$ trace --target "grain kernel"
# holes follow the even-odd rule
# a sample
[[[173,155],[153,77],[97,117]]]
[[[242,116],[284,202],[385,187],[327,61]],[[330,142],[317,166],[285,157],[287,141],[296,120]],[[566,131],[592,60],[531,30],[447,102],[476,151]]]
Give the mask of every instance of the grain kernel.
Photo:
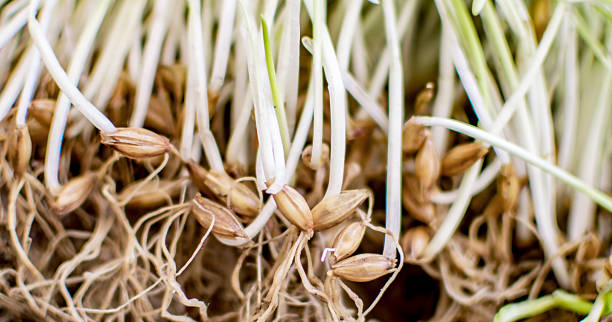
[[[353,282],[368,282],[394,271],[396,260],[383,255],[367,253],[368,254],[361,254],[349,257],[331,266],[334,275]]]
[[[234,238],[248,238],[243,228],[235,214],[225,207],[209,199],[197,194],[192,201],[193,206],[192,211],[196,219],[205,229],[209,229],[214,217],[215,221],[212,230],[213,234],[223,237]]]
[[[149,107],[146,114],[145,125],[156,130],[166,134],[171,135],[175,133],[175,126],[174,119],[169,103],[157,96],[152,96],[149,103]]]
[[[206,195],[213,194],[209,187],[205,183],[206,177],[208,172],[205,168],[199,165],[192,161],[188,161],[186,164],[187,169],[190,175],[191,182],[195,185],[202,194]]]
[[[101,143],[109,146],[128,158],[139,159],[149,158],[161,155],[171,150],[171,146],[169,140],[165,137],[148,130],[141,128],[117,128],[117,131],[112,133],[101,133]]]
[[[366,227],[361,221],[357,221],[349,224],[343,229],[339,232],[334,241],[332,246],[335,250],[330,257],[330,262],[335,263],[346,258],[354,253],[358,248],[365,233]]]
[[[438,178],[440,173],[440,160],[431,139],[427,139],[423,144],[417,154],[415,162],[415,170],[417,177],[420,181],[422,190],[428,190],[434,185]]]
[[[514,208],[517,201],[520,190],[520,183],[513,166],[510,162],[507,164],[503,165],[497,183],[497,187],[498,193],[501,199],[502,207],[504,211],[508,211]]]
[[[27,169],[30,161],[32,149],[32,142],[29,133],[28,126],[23,127],[14,130],[13,134],[10,139],[8,153],[8,158],[16,174],[21,176]]]
[[[412,217],[424,223],[429,224],[435,219],[435,206],[424,196],[424,192],[420,189],[420,185],[417,178],[411,175],[407,175],[403,178],[402,201],[403,207],[407,210]]]
[[[309,168],[313,170],[317,170],[317,167],[313,165],[312,160],[312,145],[307,145],[303,150],[302,155],[301,153],[302,162]],[[327,144],[323,143],[321,148],[321,152],[319,166],[325,164],[329,161],[329,147]]]
[[[42,125],[49,127],[52,121],[53,116],[53,112],[55,108],[55,100],[49,99],[36,99],[32,100],[31,104],[28,110],[28,114],[32,116],[37,121]]]
[[[408,229],[403,236],[401,240],[402,249],[406,258],[413,259],[417,258],[421,254],[428,244],[430,239],[430,235],[426,227],[422,226],[419,226]]]
[[[429,130],[425,126],[417,124],[409,120],[403,125],[402,134],[402,148],[403,152],[411,154],[419,150],[425,140],[429,135]]]
[[[96,178],[95,174],[89,173],[71,179],[68,183],[63,186],[54,202],[53,201],[52,206],[59,215],[64,215],[78,208],[86,199],[95,186]]]
[[[282,189],[277,193],[273,197],[278,208],[287,220],[303,231],[308,231],[313,229],[313,216],[307,203],[303,196],[296,190],[288,185],[284,185]]]
[[[257,195],[244,184],[236,181],[226,173],[222,173],[211,170],[206,173],[204,183],[215,196],[225,203],[227,203],[227,197],[230,196],[230,205],[233,210],[238,213],[245,216],[253,217],[258,215],[260,210],[263,206]]]
[[[444,175],[451,176],[463,173],[488,152],[488,148],[484,147],[480,142],[472,142],[458,145],[449,150],[442,160],[442,174]]]
[[[433,82],[427,82],[425,87],[419,92],[415,100],[414,108],[415,114],[421,115],[425,114],[429,114],[429,106],[434,97],[435,86]]]
[[[356,189],[343,191],[338,194],[325,199],[319,202],[312,210],[312,214],[314,222],[314,230],[322,230],[334,226],[349,217],[361,204],[368,196],[367,190],[363,189]]]

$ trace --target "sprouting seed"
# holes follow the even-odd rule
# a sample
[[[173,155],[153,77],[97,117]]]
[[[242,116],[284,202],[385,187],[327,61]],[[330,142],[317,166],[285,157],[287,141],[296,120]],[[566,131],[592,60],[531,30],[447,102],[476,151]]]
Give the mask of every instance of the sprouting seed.
[[[209,199],[197,194],[192,201],[193,206],[192,211],[197,221],[207,230],[213,222],[214,217],[214,225],[212,229],[212,233],[221,237],[234,238],[248,238],[243,228],[235,214],[225,207]]]
[[[429,224],[435,219],[435,208],[432,202],[428,200],[421,189],[417,178],[412,175],[405,175],[403,179],[402,200],[402,204],[412,217],[424,223]]]
[[[262,207],[262,203],[256,194],[243,183],[237,182],[227,174],[211,170],[206,172],[204,179],[204,183],[216,197],[226,203],[229,195],[232,210],[242,215],[252,217],[257,215]]]
[[[171,135],[175,133],[175,126],[174,119],[169,103],[157,96],[151,96],[147,112],[145,121],[145,125],[158,131],[166,134]]]
[[[334,275],[347,280],[355,282],[368,282],[394,271],[396,260],[383,255],[367,253],[353,256],[345,259],[332,265],[332,272]]]
[[[334,241],[332,246],[335,250],[330,257],[330,262],[335,263],[346,258],[354,253],[358,248],[365,233],[366,227],[364,223],[360,221],[356,221],[348,225],[338,233]]]
[[[307,145],[303,150],[301,155],[302,161],[308,168],[315,170],[318,168],[314,166],[312,162],[312,145]],[[327,163],[329,160],[329,147],[327,144],[323,143],[321,147],[321,155],[319,165]]]
[[[498,195],[500,196],[503,210],[506,211],[513,209],[517,201],[520,190],[520,183],[513,166],[510,162],[507,164],[503,165],[500,174],[498,178],[497,185]]]
[[[210,189],[205,183],[208,172],[205,168],[199,165],[192,161],[186,162],[186,167],[189,173],[191,181],[198,189],[203,195],[208,195],[214,193]]]
[[[425,141],[417,154],[415,162],[415,172],[423,190],[428,190],[434,185],[438,178],[440,173],[440,159],[436,151],[432,140],[428,137]]]
[[[101,143],[109,146],[128,158],[139,159],[150,158],[158,156],[168,152],[171,148],[169,140],[165,137],[157,134],[149,130],[141,128],[128,128],[117,128],[117,131],[110,133],[101,133]]]
[[[402,134],[402,148],[403,152],[411,154],[419,150],[423,144],[425,140],[430,134],[430,132],[425,126],[417,124],[409,120],[403,125]]]
[[[11,163],[14,170],[17,175],[23,175],[27,169],[30,161],[32,150],[32,143],[28,128],[29,127],[25,126],[14,130],[13,134],[10,139],[8,153],[8,158]]]
[[[425,114],[429,114],[429,104],[433,99],[435,86],[433,82],[427,82],[425,88],[420,91],[415,100],[414,110],[416,114],[421,115]]]
[[[363,189],[356,189],[343,191],[336,195],[327,198],[318,203],[312,210],[312,214],[314,221],[314,230],[323,230],[334,226],[348,218],[361,204],[368,196],[367,190]]]
[[[96,180],[96,175],[93,173],[88,173],[83,175],[73,178],[66,184],[62,188],[56,198],[52,203],[52,206],[59,215],[64,215],[78,208],[87,198],[95,186]]]
[[[406,258],[417,258],[421,254],[428,244],[431,237],[426,227],[422,226],[417,226],[407,230],[402,237],[401,242],[402,248],[404,252]]]
[[[449,150],[442,160],[441,173],[447,176],[451,176],[463,173],[488,152],[488,148],[483,146],[480,142],[472,142],[458,145]]]
[[[296,190],[288,185],[284,185],[282,189],[273,196],[278,208],[287,220],[303,231],[308,231],[312,230],[314,225],[313,220],[313,216],[307,203],[303,196]]]
[[[55,108],[55,100],[49,99],[36,99],[31,102],[28,110],[28,114],[38,121],[42,125],[49,127],[52,121],[54,108]]]

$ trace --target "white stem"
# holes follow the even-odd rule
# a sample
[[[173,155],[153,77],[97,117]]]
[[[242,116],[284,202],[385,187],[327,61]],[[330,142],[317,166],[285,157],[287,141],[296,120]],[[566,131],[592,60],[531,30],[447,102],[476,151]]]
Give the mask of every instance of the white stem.
[[[200,12],[200,3],[196,0],[189,0],[189,42],[190,43],[189,54],[188,74],[192,74],[194,77],[189,77],[188,90],[193,92],[192,97],[194,106],[196,110],[196,118],[198,126],[198,131],[205,153],[210,168],[218,172],[225,172],[218,147],[210,129],[208,103],[204,49],[202,29],[202,22]]]
[[[367,63],[367,52],[364,37],[361,26],[361,22],[358,22],[355,27],[356,27],[356,32],[354,42],[352,49],[353,53],[352,54],[353,58],[351,61],[352,70],[357,80],[360,84],[367,84],[367,82],[369,75]]]
[[[322,0],[310,0],[314,2],[314,12],[312,12],[313,39],[312,44],[312,71],[311,82],[313,82],[314,94],[314,115],[313,132],[311,158],[311,163],[314,168],[318,168],[320,164],[323,139],[323,85],[322,62],[322,39],[323,32],[322,30],[324,22],[323,18],[324,12]]]
[[[185,92],[185,100],[183,109],[184,111],[182,128],[181,133],[180,152],[182,157],[186,159],[192,159],[192,147],[194,144],[193,136],[194,138],[195,120],[196,117],[194,92],[189,87],[193,82],[194,73],[187,73],[186,80],[187,88]],[[188,29],[188,33],[190,33],[193,27],[189,26]],[[190,56],[189,52],[187,55]]]
[[[62,68],[51,47],[44,36],[39,24],[35,18],[36,8],[37,10],[38,0],[33,0],[30,4],[30,12],[28,20],[28,26],[33,39],[49,72],[63,92],[70,98],[73,103],[90,122],[97,128],[104,133],[111,133],[117,130],[110,120],[103,115],[92,103],[88,101],[70,80]]]
[[[432,112],[432,116],[443,117],[449,117],[451,114],[454,100],[455,78],[455,72],[451,52],[451,35],[447,25],[442,25],[442,34],[440,42],[439,73],[437,94],[433,103]],[[432,128],[432,138],[437,151],[441,156],[446,152],[448,145],[448,131],[444,128],[440,127]]]
[[[28,71],[17,105],[17,111],[16,124],[19,129],[26,126],[27,111],[39,81],[40,71],[40,65],[41,61],[39,52],[35,49],[30,57]],[[42,30],[47,30],[48,41],[49,41],[54,43],[57,38],[57,30],[49,30],[49,24],[57,2],[56,0],[45,1],[45,6],[40,11],[41,20],[40,25]]]
[[[222,8],[218,31],[215,43],[215,52],[214,61],[211,74],[211,78],[209,87],[211,92],[215,93],[219,91],[223,85],[227,68],[227,64],[230,52],[236,7],[236,0],[227,0],[222,2]]]
[[[330,95],[331,140],[330,149],[330,168],[329,181],[324,198],[338,194],[341,190],[343,178],[346,149],[346,115],[347,111],[346,92],[342,79],[342,75],[327,26],[323,23],[321,32],[322,36],[322,43],[323,65],[325,74],[328,84],[328,91]],[[306,1],[305,5],[311,17],[313,16],[312,1]],[[312,157],[314,161],[314,141],[313,144],[313,152]]]
[[[132,127],[142,127],[144,123],[147,112],[153,86],[154,77],[156,72],[164,36],[166,35],[168,23],[168,14],[169,0],[159,0],[154,2],[153,13],[153,20],[149,31],[144,49],[143,60],[137,85],[134,108],[129,124]]]
[[[45,184],[50,191],[57,191],[60,186],[58,178],[59,163],[62,143],[62,139],[68,117],[70,102],[67,96],[60,92],[56,104],[49,132],[45,157],[44,170]],[[79,78],[84,68],[87,58],[90,54],[98,31],[103,20],[113,0],[105,0],[99,2],[93,13],[90,16],[87,24],[80,35],[73,53],[72,59],[67,73],[70,80],[74,85],[78,84]]]
[[[401,55],[396,25],[395,9],[392,1],[383,1],[382,5],[385,23],[385,31],[387,43],[390,49],[389,90],[389,127],[387,153],[386,203],[386,228],[393,236],[385,235],[383,255],[394,258],[396,257],[396,248],[394,240],[399,240],[401,225],[401,213],[402,209],[401,196],[401,186],[402,142],[403,108],[404,110],[403,98],[403,71],[401,61]]]
[[[11,73],[0,95],[0,121],[4,119],[13,105],[24,83],[28,70],[30,58],[34,53],[35,49],[34,47],[29,47],[22,55],[18,63]]]
[[[541,66],[545,58],[556,35],[565,14],[565,2],[559,2],[548,25],[546,30],[534,55],[530,59],[530,64],[528,69],[519,82],[511,96],[507,99],[492,127],[492,133],[499,133],[504,126],[514,113],[521,105],[519,103],[523,98],[535,79],[536,74],[540,71]]]
[[[273,194],[279,191],[282,187],[284,181],[285,171],[284,152],[280,136],[279,126],[276,117],[269,88],[265,66],[263,43],[263,38],[261,32],[255,33],[254,20],[248,12],[243,1],[240,1],[241,10],[243,14],[243,20],[246,25],[247,33],[246,37],[248,41],[250,52],[247,56],[248,70],[250,80],[251,92],[254,96],[256,127],[259,143],[260,153],[265,173],[266,180],[275,179],[266,192]]]
[[[344,2],[348,3],[348,8],[344,14],[344,18],[341,29],[340,31],[336,48],[338,60],[340,67],[343,72],[348,70],[350,59],[350,54],[358,21],[363,4],[363,0],[349,0]]]
[[[16,33],[20,31],[25,25],[27,21],[28,15],[28,6],[22,8],[19,12],[12,17],[9,22],[5,22],[0,28],[0,50],[4,47],[8,41],[12,39]]]
[[[276,10],[278,6],[278,0],[269,0],[263,2],[263,7],[262,14],[268,25],[268,26],[272,27],[274,24],[274,17]],[[271,47],[274,48],[274,46]]]
[[[594,112],[591,121],[587,140],[581,154],[581,161],[579,171],[579,178],[589,185],[595,185],[598,181],[598,174],[600,170],[603,153],[602,152],[604,145],[606,126],[610,117],[610,101],[612,81],[612,70],[607,69],[601,87],[600,95]],[[576,191],[573,196],[568,219],[568,236],[570,240],[575,241],[579,239],[588,231],[593,227],[594,222],[595,206],[589,196]]]
[[[504,75],[507,79],[511,88],[515,90],[505,103],[490,133],[499,133],[512,113],[511,109],[518,110],[518,118],[514,121],[521,134],[519,137],[522,144],[526,146],[527,150],[534,154],[541,149],[541,140],[552,140],[545,137],[539,137],[538,134],[550,135],[549,132],[542,133],[534,129],[535,125],[526,109],[523,96],[540,71],[540,66],[547,53],[560,25],[561,19],[565,12],[565,3],[559,3],[550,21],[528,70],[519,83],[509,50],[493,9],[488,4],[484,9],[484,14],[489,17],[487,28],[496,35],[491,39],[500,41],[494,48],[500,57],[504,67]],[[555,256],[559,250],[557,236],[559,232],[554,211],[554,181],[548,176],[530,165],[527,169],[532,196],[537,226],[542,238],[544,250],[547,257]],[[557,279],[562,286],[569,287],[569,278],[564,258],[559,257],[553,260],[552,266]],[[509,11],[520,12],[518,4],[515,8],[512,3],[508,3]],[[528,33],[519,28],[518,32],[525,37],[524,39],[529,39]],[[532,106],[532,110],[545,108],[539,105]],[[522,24],[516,26],[522,29]]]
[[[253,97],[248,84],[248,77],[246,51],[248,47],[242,41],[236,41],[234,48],[235,52],[235,57],[233,62],[235,70],[233,74],[234,78],[234,84],[230,110],[230,129],[231,133],[228,142],[225,154],[226,162],[229,166],[236,166],[246,170],[250,161],[249,154],[250,144],[250,130],[249,122],[251,115],[253,101]]]
[[[371,81],[368,92],[373,97],[378,97],[387,81],[388,75],[388,71],[391,57],[389,54],[389,44],[386,44],[379,57],[378,63],[371,77]],[[403,6],[396,24],[397,28],[398,38],[403,40],[411,34],[414,30],[414,28],[409,28],[411,22],[416,21],[415,15],[417,12],[419,1],[407,1],[403,2]]]
[[[566,21],[564,31],[565,36],[561,40],[564,44],[563,46],[565,55],[563,64],[564,72],[564,81],[563,92],[564,94],[562,106],[563,120],[561,137],[559,148],[558,163],[560,167],[569,170],[572,163],[576,130],[578,109],[578,92],[579,86],[578,55],[577,34],[571,22]]]
[[[290,136],[293,132],[296,124],[298,92],[299,71],[300,30],[300,0],[288,0],[286,3],[287,8],[285,14],[285,19],[278,60],[278,78],[279,90],[286,103],[285,108],[288,129]]]
[[[97,106],[106,106],[114,90],[122,69],[130,47],[134,45],[134,41],[138,35],[137,32],[139,28],[142,13],[146,2],[142,0],[135,0],[123,2],[112,22],[110,33],[107,37],[102,47],[103,48],[87,81],[83,88],[83,92],[85,97],[92,99]]]
[[[142,69],[143,49],[141,45],[143,36],[143,26],[139,24],[134,26],[133,35],[134,39],[131,40],[129,48],[127,50],[127,56],[125,69],[130,80],[139,80],[142,73]],[[98,95],[98,97],[103,97],[106,95]],[[107,90],[108,95],[112,95]],[[110,82],[107,78],[106,83]],[[98,98],[98,100],[104,100],[99,98]]]
[[[385,134],[388,132],[389,121],[382,107],[377,103],[375,98],[371,97],[364,88],[359,85],[359,84],[347,70],[342,73],[342,79],[346,89],[360,105],[363,110],[373,119]]]
[[[226,162],[230,165],[238,164],[240,166],[246,169],[247,164],[248,138],[249,123],[251,116],[252,106],[252,95],[249,88],[246,89],[246,95],[243,91],[244,98],[240,107],[232,103],[232,109],[240,111],[238,118],[234,120],[233,124],[234,128],[228,141],[226,152]]]
[[[160,60],[162,65],[170,65],[177,62],[177,55],[181,42],[181,38],[185,34],[184,13],[184,9],[185,1],[178,1],[173,3],[171,7],[170,22],[169,29],[162,51]]]

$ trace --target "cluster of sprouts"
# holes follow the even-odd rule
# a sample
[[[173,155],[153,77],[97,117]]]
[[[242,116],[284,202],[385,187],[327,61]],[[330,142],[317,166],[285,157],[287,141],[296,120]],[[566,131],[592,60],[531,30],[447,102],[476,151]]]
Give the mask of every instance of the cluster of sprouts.
[[[245,0],[120,0],[0,0],[0,227],[0,295],[0,307],[9,317],[68,320],[130,319],[139,320],[291,320],[299,316],[305,320],[364,321],[367,316],[386,317],[375,308],[388,305],[382,295],[392,287],[403,287],[402,266],[417,265],[441,285],[429,316],[434,321],[483,318],[509,321],[532,316],[555,307],[581,314],[594,321],[610,313],[612,262],[608,257],[612,241],[612,126],[612,7],[608,1],[412,0],[407,1]]]

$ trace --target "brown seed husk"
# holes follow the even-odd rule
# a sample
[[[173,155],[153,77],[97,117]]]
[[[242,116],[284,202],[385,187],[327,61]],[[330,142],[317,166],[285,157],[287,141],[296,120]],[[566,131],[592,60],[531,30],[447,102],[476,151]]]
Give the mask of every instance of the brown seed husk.
[[[57,214],[62,215],[69,213],[79,207],[87,198],[94,187],[96,182],[96,177],[94,173],[89,173],[71,179],[68,183],[63,186],[55,200],[51,204]]]
[[[516,204],[520,190],[521,185],[519,179],[516,174],[514,167],[511,163],[509,163],[502,166],[500,174],[498,178],[497,185],[497,190],[500,197],[503,210],[506,211],[512,210]]]
[[[52,121],[54,108],[55,108],[55,100],[49,99],[36,99],[31,102],[28,111],[28,115],[32,116],[35,119],[41,124],[47,127],[49,127]]]
[[[171,148],[169,140],[165,137],[157,134],[149,130],[141,128],[128,128],[117,128],[117,131],[113,133],[101,133],[101,143],[109,146],[128,158],[139,159],[150,158],[158,156],[168,152]]]
[[[428,244],[431,237],[426,227],[422,226],[419,226],[408,229],[402,237],[401,242],[402,248],[404,252],[405,257],[409,259],[415,259],[421,254]]]
[[[423,144],[425,140],[430,134],[430,132],[425,126],[417,124],[410,120],[409,120],[403,125],[402,134],[402,149],[404,153],[412,154],[419,150]]]
[[[175,123],[169,103],[164,101],[156,96],[152,96],[150,100],[145,121],[145,125],[158,131],[166,134],[171,135],[175,133]]]
[[[226,204],[228,195],[230,196],[231,208],[236,212],[242,215],[252,217],[257,216],[260,210],[263,206],[257,195],[244,184],[240,182],[237,182],[227,174],[218,172],[212,170],[207,172],[206,173],[204,183],[217,198],[218,198]]]
[[[312,214],[314,222],[314,230],[323,230],[334,226],[348,218],[361,204],[368,196],[367,190],[363,189],[356,189],[343,191],[336,195],[327,198],[319,202],[312,210]]]
[[[183,97],[184,91],[184,85],[186,78],[186,74],[187,72],[185,66],[177,64],[172,65],[160,65],[158,69],[158,74],[160,81],[166,89],[167,88],[171,93],[174,97],[174,101],[181,102]]]
[[[196,219],[205,229],[209,229],[214,217],[215,221],[212,230],[213,234],[223,237],[232,238],[248,238],[243,228],[235,214],[225,207],[209,199],[197,194],[192,201],[193,206],[192,211]]]
[[[423,190],[428,190],[434,185],[438,178],[440,173],[440,159],[436,151],[432,140],[428,138],[423,144],[417,154],[415,162],[415,171]]]
[[[186,164],[187,169],[190,175],[190,178],[192,182],[198,189],[202,194],[207,195],[212,195],[213,193],[209,187],[205,183],[206,178],[209,172],[203,167],[199,165],[192,161],[188,161]]]
[[[418,179],[412,175],[405,175],[403,179],[402,200],[402,204],[412,217],[424,223],[429,224],[435,219],[435,207],[424,194],[424,193],[421,189]]]
[[[287,220],[303,231],[308,231],[313,229],[313,216],[307,203],[303,196],[296,190],[288,185],[284,185],[282,189],[277,194],[273,195],[275,201],[278,208]]]
[[[362,168],[360,164],[356,162],[350,161],[348,161],[345,166],[344,175],[344,181],[342,187],[342,189],[346,189],[349,187],[351,187],[356,180],[357,179],[362,176]]]
[[[435,86],[433,82],[427,82],[425,88],[420,91],[416,98],[415,103],[414,110],[416,114],[420,115],[429,114],[429,105],[432,100],[434,96],[434,92]]]
[[[480,142],[472,142],[458,145],[449,150],[442,160],[442,175],[451,176],[463,173],[470,168],[473,164],[484,156],[488,152],[488,148],[483,146]]]
[[[394,271],[396,260],[379,254],[366,253],[349,257],[331,266],[334,275],[347,280],[355,282],[368,282]]]
[[[29,133],[28,126],[23,127],[14,130],[13,134],[10,139],[8,153],[8,158],[14,170],[17,175],[22,176],[27,169],[30,161],[32,150],[32,142]]]
[[[313,170],[317,170],[317,167],[313,165],[312,160],[312,145],[307,145],[303,150],[302,155],[301,153],[302,162],[309,168]],[[321,152],[319,166],[326,164],[329,160],[329,147],[327,144],[323,143],[321,148]]]
[[[361,221],[357,221],[349,224],[343,229],[339,232],[334,241],[332,246],[335,250],[330,257],[330,263],[335,263],[346,258],[354,253],[358,248],[365,233],[366,227]]]
[[[168,198],[173,198],[177,197],[181,189],[181,181],[171,180],[162,180],[158,181],[150,181],[141,186],[142,182],[138,181],[132,183],[122,190],[118,198],[122,200],[132,195],[126,206],[133,208],[142,208],[149,209],[163,205],[168,202]],[[139,190],[134,194],[135,189]]]

